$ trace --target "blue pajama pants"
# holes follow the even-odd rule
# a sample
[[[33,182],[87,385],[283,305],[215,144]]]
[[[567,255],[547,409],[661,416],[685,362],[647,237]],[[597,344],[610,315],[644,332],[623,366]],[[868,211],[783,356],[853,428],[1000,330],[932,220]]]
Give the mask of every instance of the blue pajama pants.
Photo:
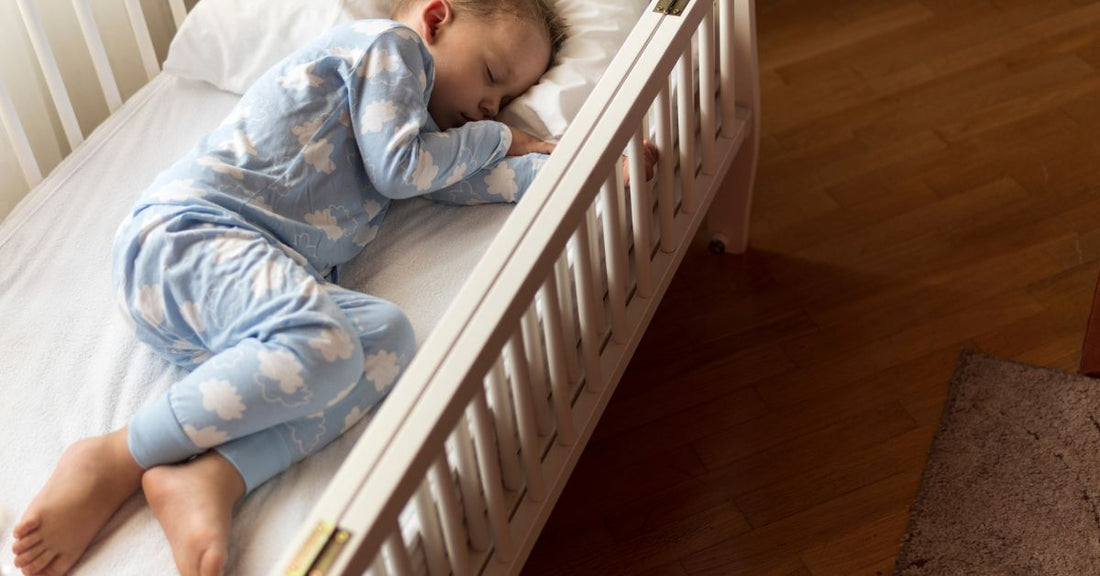
[[[399,309],[387,301],[328,283],[296,252],[285,249],[267,233],[243,221],[237,214],[215,207],[156,205],[141,209],[121,226],[115,241],[113,260],[116,292],[123,309],[136,326],[138,338],[171,361],[191,371],[164,396],[136,413],[129,422],[128,442],[133,457],[144,468],[183,461],[213,448],[240,471],[248,492],[339,436],[382,401],[416,351],[411,324]]]

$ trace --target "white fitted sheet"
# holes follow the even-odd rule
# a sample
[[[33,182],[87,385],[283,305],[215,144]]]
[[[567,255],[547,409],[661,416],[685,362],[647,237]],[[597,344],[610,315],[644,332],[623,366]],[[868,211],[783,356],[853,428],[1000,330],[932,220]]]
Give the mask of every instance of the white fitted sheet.
[[[163,169],[183,155],[227,114],[239,97],[203,83],[160,74],[110,117],[0,224],[0,399],[0,519],[0,565],[12,564],[10,527],[46,480],[64,448],[76,440],[120,428],[137,409],[163,394],[183,373],[138,342],[119,313],[112,297],[109,258],[114,231],[140,192]],[[394,203],[376,239],[344,272],[340,284],[392,300],[408,314],[420,343],[433,327],[510,212],[511,206],[448,207],[416,199]],[[277,559],[364,427],[362,423],[333,444],[261,487],[243,503],[234,522],[229,573],[245,575],[265,573]],[[168,544],[140,494],[128,500],[89,549],[73,574],[147,575],[172,573],[174,566]]]

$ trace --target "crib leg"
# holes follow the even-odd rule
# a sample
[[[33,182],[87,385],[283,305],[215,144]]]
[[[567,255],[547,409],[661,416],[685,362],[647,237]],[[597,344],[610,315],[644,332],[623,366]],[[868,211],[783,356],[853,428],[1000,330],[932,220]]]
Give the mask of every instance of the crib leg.
[[[706,217],[707,232],[710,238],[710,250],[717,253],[742,254],[747,249],[749,230],[749,221],[758,150],[755,144],[755,135],[749,134],[733,160],[723,184],[717,190]]]
[[[761,130],[760,117],[760,90],[758,73],[759,65],[755,39],[756,33],[755,0],[720,0],[723,30],[733,36],[732,51],[723,52],[723,89],[725,93],[723,118],[728,121],[736,116],[728,96],[732,92],[735,102],[751,111],[745,136],[733,160],[724,182],[717,191],[706,218],[706,226],[711,239],[710,249],[715,252],[740,254],[746,250],[748,242],[749,219]],[[727,126],[732,127],[730,123],[722,126],[725,133]],[[733,132],[726,132],[725,138]]]

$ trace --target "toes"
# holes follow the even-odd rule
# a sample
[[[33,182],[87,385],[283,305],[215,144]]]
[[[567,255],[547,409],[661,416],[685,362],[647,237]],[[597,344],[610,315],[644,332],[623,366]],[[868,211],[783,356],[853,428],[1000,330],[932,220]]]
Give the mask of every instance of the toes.
[[[24,574],[39,574],[43,572],[51,562],[55,560],[58,556],[57,552],[52,551],[48,551],[40,556],[24,569]]]
[[[12,535],[17,539],[21,539],[26,537],[40,526],[41,522],[41,516],[37,514],[26,514],[21,521],[13,528]]]
[[[42,541],[41,535],[37,533],[32,533],[30,536],[17,540],[12,546],[11,550],[13,554],[17,556],[29,550],[34,546],[38,544]]]
[[[14,560],[14,565],[18,568],[23,568],[27,566],[47,552],[48,548],[40,542],[30,547],[25,551],[18,554]]]

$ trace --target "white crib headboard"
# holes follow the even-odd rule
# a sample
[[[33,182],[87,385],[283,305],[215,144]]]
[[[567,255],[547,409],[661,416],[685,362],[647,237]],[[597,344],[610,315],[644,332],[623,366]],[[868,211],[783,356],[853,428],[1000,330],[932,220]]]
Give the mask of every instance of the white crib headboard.
[[[0,37],[7,39],[0,53],[0,115],[6,136],[0,139],[0,219],[7,215],[19,200],[122,102],[157,74],[179,20],[186,14],[184,0],[7,0],[0,4]]]

